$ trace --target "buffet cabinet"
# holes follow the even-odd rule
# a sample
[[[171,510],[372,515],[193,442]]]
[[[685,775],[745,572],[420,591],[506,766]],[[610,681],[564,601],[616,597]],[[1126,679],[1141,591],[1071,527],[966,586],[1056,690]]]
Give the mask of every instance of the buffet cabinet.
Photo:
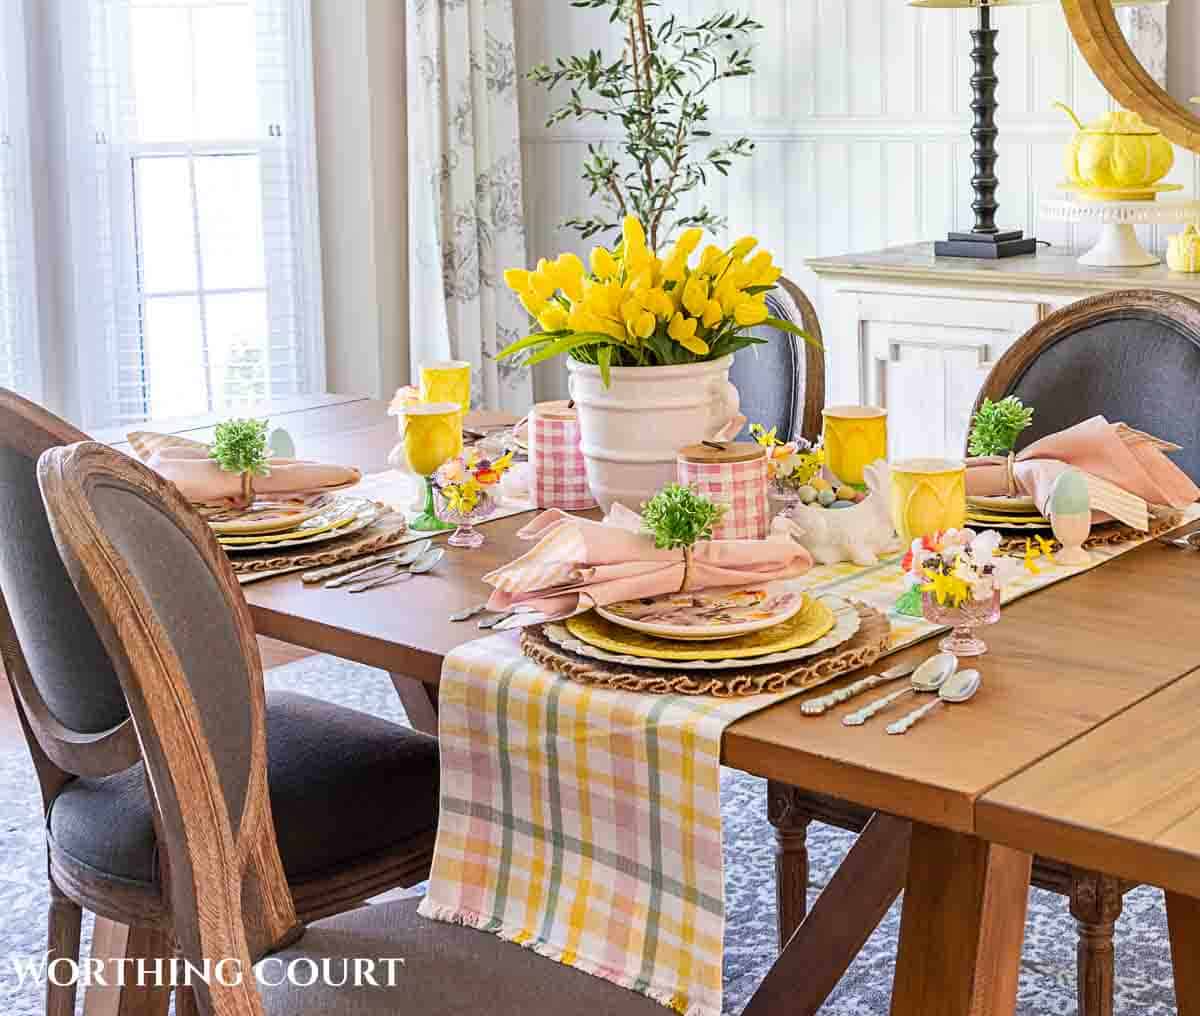
[[[818,278],[821,325],[826,349],[826,404],[877,404],[889,409],[889,457],[962,456],[973,403],[994,362],[1025,332],[1052,311],[1086,297],[1122,289],[1160,289],[1200,300],[1200,275],[1173,274],[1166,267],[1099,269],[1078,265],[1077,253],[1051,248],[1037,254],[995,262],[934,257],[931,244],[915,244],[873,252],[808,260],[808,267]]]

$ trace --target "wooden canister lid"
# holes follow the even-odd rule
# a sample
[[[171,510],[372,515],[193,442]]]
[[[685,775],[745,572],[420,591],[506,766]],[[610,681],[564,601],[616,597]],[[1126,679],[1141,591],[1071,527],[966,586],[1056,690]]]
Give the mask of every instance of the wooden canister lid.
[[[752,461],[764,457],[765,447],[752,442],[712,442],[689,445],[679,450],[678,456],[681,460],[694,463],[735,463]]]
[[[568,400],[559,400],[539,403],[535,404],[531,414],[545,420],[572,421],[577,419],[577,411]]]

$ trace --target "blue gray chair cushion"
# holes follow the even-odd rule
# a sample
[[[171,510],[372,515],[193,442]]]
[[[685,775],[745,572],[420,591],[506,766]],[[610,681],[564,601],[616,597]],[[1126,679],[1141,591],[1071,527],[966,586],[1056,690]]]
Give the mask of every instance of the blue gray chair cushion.
[[[334,1013],[344,1016],[457,1016],[482,1012],[490,1016],[530,1016],[536,1014],[603,1016],[660,1016],[669,1010],[643,995],[553,961],[519,945],[468,927],[426,919],[416,913],[416,899],[405,899],[357,910],[312,924],[294,946],[280,952],[261,969],[268,985],[259,987],[267,1016],[304,1016]],[[403,965],[396,964],[395,987],[386,985],[386,969],[377,966],[378,986],[295,986],[280,974],[294,961],[314,960],[319,970],[329,960],[333,983],[340,981],[345,959],[352,974],[355,957],[404,959]],[[310,967],[302,962],[294,968],[304,982]]]
[[[293,693],[268,693],[267,722],[270,797],[281,856],[287,876],[293,884],[321,877],[356,861],[364,861],[434,831],[437,825],[439,772],[436,739],[361,712]],[[52,804],[48,818],[49,835],[55,847],[75,861],[111,879],[155,887],[159,876],[151,803],[142,764],[123,773],[102,779],[76,779],[67,785]]]

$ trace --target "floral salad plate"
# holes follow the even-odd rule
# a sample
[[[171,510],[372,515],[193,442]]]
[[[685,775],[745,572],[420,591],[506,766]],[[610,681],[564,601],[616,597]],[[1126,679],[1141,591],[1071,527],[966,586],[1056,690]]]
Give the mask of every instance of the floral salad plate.
[[[684,640],[725,639],[758,631],[783,623],[798,613],[804,606],[804,593],[793,590],[771,591],[767,586],[738,589],[711,589],[693,592],[680,592],[621,602],[595,608],[596,614],[614,624],[656,637]]]

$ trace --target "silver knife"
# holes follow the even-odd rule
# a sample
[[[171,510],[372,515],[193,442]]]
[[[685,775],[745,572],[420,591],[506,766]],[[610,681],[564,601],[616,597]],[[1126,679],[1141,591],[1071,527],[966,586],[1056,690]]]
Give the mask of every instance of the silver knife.
[[[828,694],[806,700],[801,705],[801,710],[804,715],[816,716],[863,693],[895,680],[911,675],[916,666],[915,662],[897,665],[877,675],[869,676]]]
[[[432,541],[422,540],[378,557],[375,561],[364,566],[362,562],[358,562],[358,567],[324,583],[324,588],[330,589],[337,588],[359,580],[372,572],[390,565],[400,566],[412,563],[430,549]]]

